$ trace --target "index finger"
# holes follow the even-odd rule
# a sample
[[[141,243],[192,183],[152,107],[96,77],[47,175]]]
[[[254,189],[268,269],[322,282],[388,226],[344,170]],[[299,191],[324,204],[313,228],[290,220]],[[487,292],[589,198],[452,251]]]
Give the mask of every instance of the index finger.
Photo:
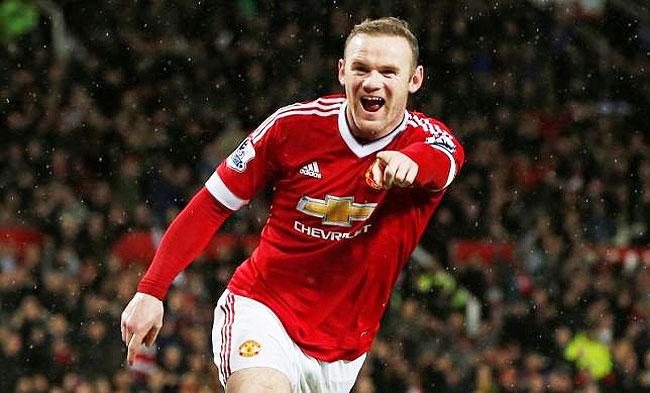
[[[154,343],[157,336],[161,328],[162,327],[158,327],[154,326],[149,331],[144,338],[144,343],[146,346],[150,346]]]
[[[392,153],[391,155],[390,152],[382,151],[376,155],[376,157],[377,159],[383,162],[384,165],[388,165],[393,157],[394,157]]]
[[[400,162],[398,160],[394,160],[391,162],[389,162],[384,170],[383,177],[383,183],[386,188],[391,188],[396,177],[397,172],[400,166]]]
[[[128,345],[127,362],[129,365],[133,365],[134,360],[139,348],[142,344],[142,342],[147,332],[136,331],[131,338]]]

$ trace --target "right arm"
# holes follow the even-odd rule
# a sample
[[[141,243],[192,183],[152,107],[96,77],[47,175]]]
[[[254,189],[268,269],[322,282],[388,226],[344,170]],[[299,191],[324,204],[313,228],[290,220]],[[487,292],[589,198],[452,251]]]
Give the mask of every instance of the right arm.
[[[276,121],[286,109],[282,109],[270,117],[243,141],[227,159],[223,161],[201,189],[175,219],[165,233],[148,270],[138,285],[138,291],[122,313],[121,324],[122,339],[128,348],[127,361],[131,365],[143,341],[147,346],[153,343],[162,325],[163,315],[163,307],[162,302],[174,278],[201,253],[221,225],[233,212],[246,204],[267,182],[271,181],[278,172],[278,161],[275,157],[276,141],[281,130]]]
[[[232,211],[219,202],[204,186],[173,221],[165,233],[157,250],[152,262],[137,288],[138,292],[146,293],[162,301],[165,297],[169,287],[176,276],[190,264],[205,248],[216,232],[226,219],[231,215]]]
[[[121,327],[122,339],[128,347],[127,361],[131,366],[140,346],[143,342],[149,345],[153,343],[162,325],[163,313],[162,301],[165,297],[169,287],[176,276],[200,254],[225,220],[231,215],[232,211],[221,203],[204,187],[199,191],[173,221],[165,233],[148,270],[138,285],[138,291],[122,313],[121,320]]]

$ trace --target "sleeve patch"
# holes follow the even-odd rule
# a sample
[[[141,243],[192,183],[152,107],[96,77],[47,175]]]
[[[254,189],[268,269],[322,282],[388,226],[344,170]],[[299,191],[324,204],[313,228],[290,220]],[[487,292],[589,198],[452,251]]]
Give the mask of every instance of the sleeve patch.
[[[453,154],[456,150],[456,145],[451,135],[446,131],[442,129],[437,125],[434,125],[430,131],[432,135],[425,139],[425,143],[430,145],[439,147]]]
[[[252,142],[249,136],[241,142],[241,144],[227,157],[227,166],[232,169],[242,174],[245,170],[248,162],[255,158],[255,150]]]

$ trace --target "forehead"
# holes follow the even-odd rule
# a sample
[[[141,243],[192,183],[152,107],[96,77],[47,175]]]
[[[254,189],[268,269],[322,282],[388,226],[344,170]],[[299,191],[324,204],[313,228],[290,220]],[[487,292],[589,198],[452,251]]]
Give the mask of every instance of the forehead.
[[[378,35],[358,34],[351,39],[345,49],[345,57],[348,62],[360,61],[366,63],[377,63],[381,65],[392,65],[402,67],[410,67],[413,55],[410,46],[404,37],[388,35]]]

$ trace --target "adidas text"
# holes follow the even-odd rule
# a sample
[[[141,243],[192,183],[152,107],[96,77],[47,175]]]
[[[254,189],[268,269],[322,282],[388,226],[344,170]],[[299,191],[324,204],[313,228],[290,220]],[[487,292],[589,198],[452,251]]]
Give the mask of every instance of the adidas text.
[[[314,172],[313,170],[309,170],[303,167],[303,168],[300,169],[299,173],[303,175],[312,177],[320,179],[322,176],[322,174],[320,173]]]
[[[314,161],[302,167],[299,171],[300,174],[320,179],[322,176],[317,162],[315,161]]]

